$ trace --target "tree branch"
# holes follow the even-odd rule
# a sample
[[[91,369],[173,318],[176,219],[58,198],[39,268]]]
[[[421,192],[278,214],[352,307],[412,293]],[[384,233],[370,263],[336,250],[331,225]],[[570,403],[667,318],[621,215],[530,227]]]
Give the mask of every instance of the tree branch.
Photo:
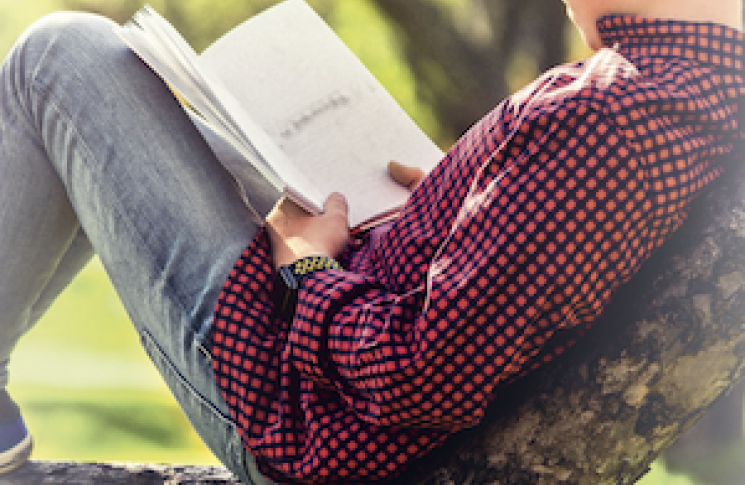
[[[73,485],[87,484],[110,485],[207,484],[238,485],[242,484],[224,467],[179,465],[160,465],[128,463],[110,464],[66,462],[34,461],[26,464],[9,474],[0,476],[0,485],[26,485],[33,484],[60,485]]]

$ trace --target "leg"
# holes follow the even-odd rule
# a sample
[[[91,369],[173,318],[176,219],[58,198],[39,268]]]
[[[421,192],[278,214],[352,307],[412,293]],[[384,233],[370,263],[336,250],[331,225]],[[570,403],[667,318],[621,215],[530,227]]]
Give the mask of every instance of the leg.
[[[7,369],[9,352],[22,331],[33,326],[41,317],[60,293],[72,280],[91,258],[93,252],[89,242],[83,231],[79,229],[61,259],[55,265],[54,272],[40,292],[38,298],[27,312],[23,311],[15,320],[16,325],[3,325],[11,322],[0,318],[0,341],[7,350],[0,362],[0,380],[4,383],[8,382]],[[20,415],[20,410],[3,388],[4,384],[0,389],[0,473],[11,470],[25,461],[31,452],[31,438]],[[26,271],[16,275],[18,280],[22,281],[24,276],[37,273],[29,266]],[[10,261],[14,255],[7,254],[4,260]],[[11,195],[0,193],[0,204],[4,200],[2,195]],[[3,255],[4,246],[0,245],[0,255]],[[60,241],[48,241],[53,245]],[[8,307],[0,302],[0,308]],[[14,220],[9,216],[7,220]]]
[[[41,318],[57,297],[69,284],[91,259],[94,254],[93,250],[87,237],[82,228],[79,228],[69,246],[57,265],[55,272],[42,290],[38,298],[33,304],[30,310],[30,317],[31,325],[33,325]]]
[[[79,228],[77,219],[56,173],[46,160],[42,148],[30,137],[26,126],[18,121],[8,109],[9,98],[3,94],[0,98],[0,105],[3,115],[0,119],[0,233],[0,259],[3,263],[0,278],[0,385],[4,387],[7,383],[7,360],[19,337],[30,328],[34,321],[31,315],[33,307],[52,278]],[[14,139],[24,143],[8,143]]]
[[[205,340],[219,291],[236,258],[257,230],[234,185],[164,85],[118,40],[110,23],[90,15],[55,15],[36,24],[5,61],[2,74],[3,104],[0,118],[4,124],[0,144],[0,166],[20,167],[30,186],[36,186],[36,170],[44,174],[51,189],[40,190],[36,200],[0,181],[0,198],[14,199],[23,216],[9,210],[1,232],[24,231],[1,246],[0,251],[13,255],[20,272],[29,272],[29,263],[34,261],[34,273],[47,276],[28,276],[34,297],[28,297],[17,314],[28,313],[81,226],[109,274],[147,350],[202,438],[228,467],[247,483],[255,473],[249,456],[246,468],[242,446],[213,378]],[[26,228],[51,210],[48,233],[56,236],[38,237]],[[4,272],[0,274],[0,287],[18,294],[17,286]],[[12,320],[0,330],[12,335],[24,329]]]
[[[16,406],[4,390],[8,380],[7,369],[9,355],[18,340],[38,319],[54,298],[69,282],[90,257],[91,251],[58,177],[29,128],[11,107],[11,100],[3,93],[0,97],[0,212],[0,259],[3,263],[0,275],[0,379],[0,472],[8,471],[22,464],[31,452],[31,439]],[[2,68],[2,88],[7,85],[6,80],[10,74],[4,64]]]

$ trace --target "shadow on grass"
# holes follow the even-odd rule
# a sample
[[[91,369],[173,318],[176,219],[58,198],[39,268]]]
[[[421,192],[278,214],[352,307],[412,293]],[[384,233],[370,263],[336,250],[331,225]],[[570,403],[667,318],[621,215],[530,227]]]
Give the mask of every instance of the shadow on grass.
[[[61,432],[76,434],[78,439],[104,444],[108,442],[135,441],[144,441],[156,446],[171,447],[178,447],[188,440],[188,423],[179,410],[170,407],[128,403],[124,404],[111,403],[103,404],[70,401],[59,403],[33,401],[25,405],[24,413],[44,416],[44,421],[57,423]]]
[[[62,391],[51,388],[41,389],[18,389],[18,401],[35,441],[33,459],[93,462],[120,462],[218,464],[217,460],[202,442],[179,407],[173,400],[156,393],[118,391],[114,392],[66,389]]]

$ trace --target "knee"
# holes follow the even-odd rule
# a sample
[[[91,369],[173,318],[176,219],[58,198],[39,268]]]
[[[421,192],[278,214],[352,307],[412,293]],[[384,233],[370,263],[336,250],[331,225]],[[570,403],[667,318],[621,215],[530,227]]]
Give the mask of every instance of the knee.
[[[122,52],[128,51],[115,29],[116,24],[107,18],[95,14],[75,12],[59,12],[46,15],[32,24],[19,39],[6,59],[7,66],[15,72],[13,79],[22,83],[44,87],[63,84],[72,80],[95,79],[102,72],[117,64]],[[17,86],[23,90],[23,85]]]
[[[67,63],[68,69],[76,69],[81,62],[90,59],[91,55],[102,51],[109,45],[114,45],[120,42],[114,28],[115,24],[110,20],[96,14],[77,12],[55,12],[47,15],[39,19],[30,26],[18,40],[10,56],[16,56],[23,60],[22,65],[29,69],[38,70],[40,62],[55,60],[63,65]]]
[[[96,42],[108,37],[115,35],[114,24],[111,20],[96,14],[79,12],[55,12],[46,15],[37,20],[27,29],[19,40],[19,44],[30,44],[35,45],[39,44],[45,46],[51,43],[78,47]]]

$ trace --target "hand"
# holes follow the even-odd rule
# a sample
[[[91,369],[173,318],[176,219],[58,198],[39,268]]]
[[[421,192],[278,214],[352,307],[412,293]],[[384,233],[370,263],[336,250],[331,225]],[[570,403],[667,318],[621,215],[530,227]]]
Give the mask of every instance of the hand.
[[[274,261],[277,268],[281,266],[290,264],[299,259],[310,256],[325,256],[336,258],[344,249],[349,238],[348,207],[343,195],[336,193],[329,196],[325,202],[323,214],[317,216],[311,215],[288,198],[282,198],[267,216],[266,220],[272,246]]]
[[[419,185],[426,175],[426,173],[421,169],[417,167],[408,166],[392,160],[388,165],[388,171],[393,180],[412,191]]]

